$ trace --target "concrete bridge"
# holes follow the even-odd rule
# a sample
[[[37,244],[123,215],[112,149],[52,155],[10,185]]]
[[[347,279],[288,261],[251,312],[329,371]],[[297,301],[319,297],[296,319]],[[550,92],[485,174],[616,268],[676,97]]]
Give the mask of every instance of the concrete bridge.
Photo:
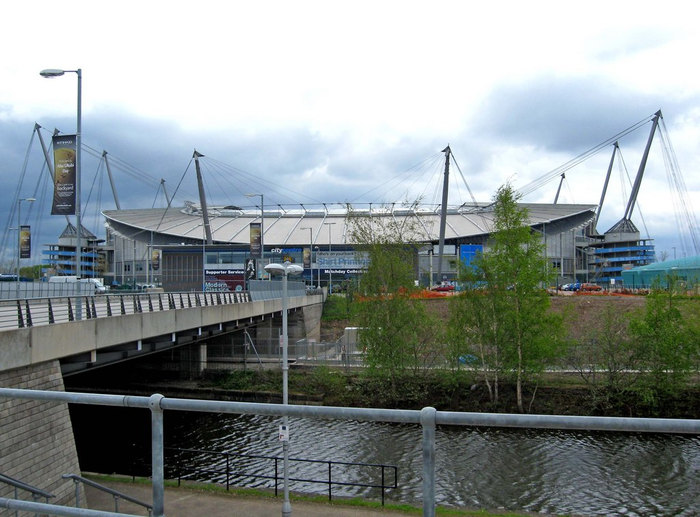
[[[258,301],[248,292],[224,293],[149,293],[143,294],[29,299],[5,302],[0,307],[0,371],[29,366],[55,360],[61,361],[62,372],[66,374],[191,343],[256,325],[281,313],[281,298],[271,296]],[[302,312],[304,335],[313,339],[318,339],[323,294],[290,296],[288,306],[290,313]],[[77,303],[82,308],[82,319],[76,319]]]
[[[159,293],[14,300],[0,302],[0,387],[65,391],[63,375],[194,343],[202,343],[196,350],[206,359],[204,340],[267,323],[267,332],[275,334],[281,320],[282,299],[269,292],[257,300],[246,293]],[[0,400],[0,473],[56,495],[56,501],[67,500],[73,495],[72,481],[62,479],[62,474],[80,472],[68,407],[37,401]],[[290,318],[306,336],[318,339],[324,294],[300,295],[292,290],[288,302]],[[0,484],[0,497],[12,497],[12,487]],[[80,303],[82,318],[76,319],[76,303]]]

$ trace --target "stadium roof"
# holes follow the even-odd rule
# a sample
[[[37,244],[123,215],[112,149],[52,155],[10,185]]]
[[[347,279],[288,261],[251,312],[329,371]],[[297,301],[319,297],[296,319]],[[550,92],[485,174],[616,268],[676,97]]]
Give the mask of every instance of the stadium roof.
[[[183,207],[102,211],[112,231],[131,239],[148,240],[153,235],[153,242],[159,245],[202,242],[204,235],[202,211],[199,205],[189,202]],[[264,210],[264,241],[266,245],[306,245],[311,235],[313,245],[327,246],[330,240],[333,245],[349,244],[348,209],[329,208],[309,209],[305,207],[290,209],[277,205]],[[595,218],[596,205],[519,203],[528,210],[530,226],[543,229],[547,233],[556,233],[586,226]],[[243,209],[233,206],[207,207],[213,243],[250,244],[249,224],[261,222],[260,209]],[[446,241],[455,243],[482,239],[492,231],[494,215],[492,203],[449,208],[446,220]],[[354,214],[375,217],[404,218],[415,217],[421,229],[420,240],[437,242],[439,238],[440,206],[405,207],[400,205],[372,205],[366,210],[351,208]]]

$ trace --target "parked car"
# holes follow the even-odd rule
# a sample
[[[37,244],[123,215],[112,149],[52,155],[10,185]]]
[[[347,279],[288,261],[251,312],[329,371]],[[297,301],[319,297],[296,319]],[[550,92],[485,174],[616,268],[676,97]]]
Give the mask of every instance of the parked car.
[[[561,290],[566,291],[578,291],[580,288],[581,284],[577,282],[573,283],[564,284],[561,288]]]
[[[599,285],[591,283],[585,283],[581,284],[580,289],[582,291],[601,291],[602,289],[603,288]]]

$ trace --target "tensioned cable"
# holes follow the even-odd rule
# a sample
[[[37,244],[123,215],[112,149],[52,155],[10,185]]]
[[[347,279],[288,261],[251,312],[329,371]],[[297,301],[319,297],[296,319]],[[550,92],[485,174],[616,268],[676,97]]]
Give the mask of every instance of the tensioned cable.
[[[167,213],[171,206],[172,202],[182,183],[191,165],[194,160],[194,155],[188,163],[188,164],[179,181],[173,194],[170,198],[170,200],[167,204],[166,208],[163,213],[155,229],[156,231],[160,229],[160,225],[161,225]]]
[[[32,135],[30,139],[30,142],[25,153],[25,156],[18,184],[15,193],[12,205],[8,217],[8,223],[5,227],[5,231],[3,235],[2,244],[2,249],[6,251],[9,247],[7,244],[12,220],[14,215],[18,209],[19,199],[21,189],[26,172],[31,148],[34,140],[35,132],[36,131],[32,130]]]
[[[477,205],[477,202],[474,195],[473,194],[459,165],[455,158],[453,153],[451,153],[451,157],[464,183],[467,189],[471,199],[475,206]]]
[[[625,136],[637,130],[653,119],[655,115],[651,115],[584,152],[560,166],[552,170],[522,187],[518,191],[521,196],[525,196],[535,191],[553,179],[596,154],[611,144]]]
[[[230,165],[210,157],[204,157],[207,159],[202,162],[206,162],[211,168],[244,178],[247,184],[256,186],[252,190],[264,190],[267,192],[274,192],[279,198],[286,199],[293,203],[298,203],[300,198],[309,200],[314,203],[322,204],[322,201],[318,200],[307,195],[279,185],[273,185],[269,182],[261,181],[261,174],[254,174]],[[236,183],[222,175],[222,177],[230,181],[232,186],[239,194],[244,195],[250,191],[245,192],[240,189]],[[285,194],[282,191],[291,193],[292,195]]]
[[[349,203],[353,204],[358,202],[358,200],[363,198],[383,187],[386,187],[390,184],[400,184],[405,181],[406,176],[416,172],[422,171],[435,168],[435,162],[440,161],[443,157],[441,153],[437,153],[427,157],[423,160],[413,165],[407,169],[391,177],[382,183],[361,194],[353,200],[349,201]],[[425,178],[421,175],[417,175],[408,187],[412,187],[417,182]]]
[[[688,255],[700,253],[700,235],[698,235],[699,228],[693,207],[690,200],[687,196],[687,189],[677,161],[676,155],[671,143],[663,118],[661,118],[661,129],[660,133],[664,151],[664,161],[668,162],[667,171],[667,177],[670,173],[669,183],[671,179],[675,188],[671,188],[672,197],[675,194],[681,207],[676,216],[679,234],[680,235],[684,253]],[[683,239],[682,224],[680,221],[681,215],[686,219],[688,236],[692,242],[692,250],[686,244]]]

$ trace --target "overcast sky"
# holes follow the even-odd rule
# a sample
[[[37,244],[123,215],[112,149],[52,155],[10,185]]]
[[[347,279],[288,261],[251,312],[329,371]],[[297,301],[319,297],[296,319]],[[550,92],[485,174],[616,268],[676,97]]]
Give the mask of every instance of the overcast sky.
[[[6,195],[0,218],[14,228],[16,216],[7,212],[14,196],[39,198],[33,207],[34,246],[55,241],[66,220],[50,214],[49,194],[42,184],[42,156],[36,137],[30,146],[34,124],[41,124],[47,143],[55,127],[67,134],[75,131],[76,73],[47,81],[38,74],[43,68],[83,69],[83,142],[98,153],[108,151],[122,208],[165,206],[158,189],[162,177],[177,206],[197,196],[192,154],[200,151],[210,204],[253,205],[244,192],[264,192],[266,204],[364,202],[377,203],[418,199],[439,204],[443,148],[449,143],[459,167],[452,169],[451,206],[471,200],[462,176],[478,201],[489,201],[499,186],[510,181],[517,190],[661,109],[687,192],[688,210],[700,206],[700,73],[696,64],[700,44],[696,10],[691,2],[572,2],[354,1],[181,2],[177,1],[54,1],[11,2],[3,8],[0,96],[0,180]],[[655,239],[658,251],[682,253],[660,138],[656,137],[633,219],[644,235]],[[622,217],[630,189],[624,174],[634,178],[652,124],[648,123],[619,141],[626,170],[615,166],[599,229],[602,233]],[[609,146],[566,173],[559,203],[598,203],[613,147]],[[103,237],[98,211],[115,207],[98,159],[85,152],[82,173],[85,225]],[[559,176],[524,198],[524,202],[554,202]]]

